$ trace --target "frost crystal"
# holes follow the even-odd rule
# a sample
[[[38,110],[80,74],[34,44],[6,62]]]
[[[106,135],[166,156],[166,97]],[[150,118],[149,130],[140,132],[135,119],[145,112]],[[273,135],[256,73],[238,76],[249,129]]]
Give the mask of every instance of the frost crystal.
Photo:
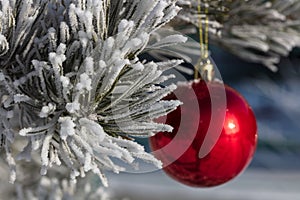
[[[75,129],[74,129],[76,125],[71,118],[72,117],[60,117],[58,121],[60,124],[60,131],[59,131],[61,139],[64,140],[66,140],[67,136],[71,136],[75,134]]]

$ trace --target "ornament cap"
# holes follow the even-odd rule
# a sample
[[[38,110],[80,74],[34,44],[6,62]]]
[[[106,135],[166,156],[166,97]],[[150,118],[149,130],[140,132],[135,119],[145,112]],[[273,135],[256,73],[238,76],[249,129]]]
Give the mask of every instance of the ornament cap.
[[[206,82],[212,82],[215,78],[215,71],[216,65],[213,61],[211,57],[200,57],[196,66],[195,67],[195,77],[193,78],[197,79],[198,77],[198,73],[200,73],[200,78]]]

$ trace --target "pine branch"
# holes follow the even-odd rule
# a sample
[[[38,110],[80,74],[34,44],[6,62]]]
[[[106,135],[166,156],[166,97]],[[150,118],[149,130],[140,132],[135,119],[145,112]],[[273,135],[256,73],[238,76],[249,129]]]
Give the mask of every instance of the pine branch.
[[[229,1],[207,0],[209,8],[210,30],[210,38],[212,42],[228,50],[234,54],[246,60],[257,63],[260,63],[275,71],[277,68],[276,64],[280,61],[280,56],[287,56],[292,49],[300,46],[300,29],[299,18],[300,2],[296,0],[289,1],[279,0],[273,0],[267,1],[261,0],[239,1]],[[177,3],[184,8],[179,14],[177,18],[198,26],[199,22],[197,0],[182,0]],[[201,17],[203,19],[202,23],[205,23],[205,16],[202,12]],[[203,9],[206,6],[201,0]]]
[[[179,60],[159,63],[140,61],[138,55],[150,48],[149,41],[153,34],[178,14],[179,8],[174,0],[136,0],[116,1],[112,0],[92,1],[81,0],[75,1],[53,0],[49,1],[39,0],[1,0],[0,5],[0,78],[1,114],[0,133],[1,143],[7,155],[0,155],[6,159],[11,171],[11,182],[15,181],[20,185],[18,194],[23,194],[23,182],[16,177],[16,170],[24,164],[23,160],[40,160],[34,167],[40,167],[40,174],[49,177],[32,184],[32,188],[26,189],[27,197],[21,195],[19,198],[36,198],[36,187],[40,186],[41,191],[45,192],[44,199],[55,197],[65,195],[63,186],[65,178],[71,178],[74,182],[78,176],[84,177],[90,171],[98,175],[104,186],[109,184],[103,172],[108,170],[118,173],[126,169],[117,165],[113,157],[133,165],[136,158],[149,162],[160,168],[163,164],[145,151],[143,147],[133,141],[132,136],[148,137],[159,131],[172,131],[169,125],[153,123],[153,119],[166,114],[176,108],[181,103],[177,101],[162,101],[161,99],[176,88],[174,85],[163,87],[159,85],[173,76],[162,76],[163,71],[183,62]],[[185,41],[181,35],[163,37],[150,47],[173,45]],[[58,168],[67,169],[64,174],[57,174],[56,178],[51,178],[52,171]],[[73,191],[74,187],[70,188],[66,191]],[[22,145],[15,147],[20,141]],[[51,184],[53,190],[48,190]]]

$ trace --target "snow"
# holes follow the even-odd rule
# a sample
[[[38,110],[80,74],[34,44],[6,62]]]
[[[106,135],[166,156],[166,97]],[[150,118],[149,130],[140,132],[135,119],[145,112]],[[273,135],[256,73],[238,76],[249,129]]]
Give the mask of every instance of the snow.
[[[73,103],[68,103],[66,104],[66,108],[69,113],[74,113],[80,110],[80,104],[77,102],[71,102]]]
[[[87,57],[84,62],[84,65],[86,74],[91,75],[93,75],[94,71],[94,62],[92,57]]]
[[[84,169],[85,173],[86,172],[92,169],[91,162],[91,155],[88,153],[87,152],[85,156]]]
[[[28,96],[21,94],[15,94],[14,97],[14,102],[17,103],[18,103],[29,100],[30,98]]]
[[[66,45],[62,43],[60,43],[60,44],[57,48],[56,53],[60,55],[64,54],[66,50]]]
[[[80,91],[84,89],[87,89],[85,90],[89,91],[93,88],[91,86],[92,82],[91,78],[87,75],[89,74],[84,73],[80,75],[80,80],[78,84],[77,82],[76,88],[79,92]]]
[[[92,136],[96,136],[97,137],[97,141],[100,142],[103,140],[106,134],[101,126],[97,123],[87,118],[82,118],[79,120],[79,124],[82,126],[86,127],[87,130],[91,133],[92,133]]]
[[[1,34],[0,35],[0,56],[5,54],[9,49],[9,43],[7,41],[5,36]]]
[[[56,109],[56,108],[55,104],[51,103],[48,103],[48,105],[42,107],[41,111],[39,115],[41,118],[45,118],[49,116],[48,115]]]
[[[60,117],[58,121],[60,124],[60,132],[59,132],[62,139],[65,140],[66,140],[67,137],[75,134],[75,129],[74,129],[76,125],[73,121],[71,117],[67,116],[68,117]]]
[[[63,76],[61,76],[60,79],[61,82],[63,87],[66,88],[68,88],[69,84],[70,86],[70,81],[69,77]]]
[[[1,71],[0,74],[0,81],[4,81],[5,79],[5,77],[3,73]]]
[[[130,66],[135,70],[142,71],[144,69],[144,65],[142,63],[138,62],[139,63],[136,63]]]
[[[151,45],[151,48],[159,48],[167,46],[174,45],[178,43],[184,43],[186,42],[188,38],[184,36],[177,34],[173,34],[175,35],[166,36],[168,37],[163,38],[155,43],[156,44]],[[177,43],[174,43],[175,42]]]
[[[131,48],[135,49],[133,48],[140,46],[142,44],[142,40],[138,38],[134,38],[129,42],[133,45],[132,46]]]
[[[156,165],[161,166],[160,162],[145,152],[143,148],[132,141],[122,138],[123,142],[112,140],[109,136],[113,134],[121,134],[121,130],[113,120],[99,122],[98,115],[115,117],[110,112],[110,97],[118,94],[111,94],[115,87],[126,94],[117,96],[113,106],[120,108],[125,100],[135,104],[141,109],[134,109],[137,120],[126,129],[134,128],[122,134],[129,137],[134,130],[150,135],[157,129],[166,129],[166,125],[157,125],[149,121],[151,111],[157,114],[157,110],[151,110],[151,104],[160,100],[169,90],[158,86],[150,92],[148,89],[155,85],[155,81],[164,81],[166,77],[158,80],[164,69],[159,69],[154,62],[148,65],[141,62],[138,56],[145,48],[153,31],[166,24],[164,17],[175,10],[175,2],[167,0],[158,1],[154,0],[132,1],[132,9],[119,24],[106,24],[112,19],[115,23],[119,23],[118,15],[111,17],[107,9],[110,1],[98,1],[94,0],[68,2],[24,1],[19,5],[15,5],[14,1],[4,0],[0,14],[3,18],[3,29],[0,35],[0,54],[3,58],[6,70],[0,73],[0,80],[3,89],[2,100],[4,110],[2,124],[4,129],[1,137],[5,139],[5,150],[13,181],[16,168],[23,167],[22,162],[16,167],[11,152],[19,149],[19,142],[15,143],[18,147],[10,146],[16,133],[24,136],[20,144],[25,146],[18,157],[29,160],[31,153],[35,153],[38,165],[33,167],[40,169],[42,175],[47,173],[48,168],[55,164],[63,164],[71,173],[60,173],[57,178],[49,179],[49,184],[42,183],[41,188],[47,190],[50,184],[54,186],[52,194],[44,194],[56,199],[66,191],[60,190],[61,180],[70,176],[73,180],[78,176],[84,176],[86,170],[98,174],[104,185],[107,186],[107,180],[101,169],[110,170],[117,173],[125,169],[116,164],[114,158],[133,165],[136,158],[141,158]],[[20,186],[18,191],[21,196],[30,193],[30,199],[40,198],[39,191],[20,191],[24,187]],[[126,9],[117,7],[116,13]],[[109,6],[114,6],[118,3],[112,1]],[[14,56],[9,54],[16,52],[21,55]],[[171,103],[168,108],[173,109],[175,104]],[[146,121],[150,123],[141,123]]]
[[[28,128],[24,128],[19,131],[19,135],[24,136],[28,135],[26,134],[32,131],[32,128],[30,127]]]
[[[77,178],[80,174],[80,172],[76,170],[72,170],[70,174],[70,178],[75,181],[76,180],[76,176]]]
[[[145,20],[145,24],[144,22],[143,27],[151,26],[154,25],[162,19],[164,15],[164,10],[168,5],[168,3],[164,1],[159,1],[155,6],[151,12],[147,17]]]
[[[49,60],[54,68],[55,70],[55,68],[59,68],[61,67],[63,62],[66,60],[66,55],[65,57],[64,53],[66,49],[66,48],[65,44],[60,44],[58,48],[57,47],[57,51],[56,53],[54,52],[49,53]]]
[[[91,12],[88,10],[83,10],[80,8],[75,8],[75,11],[81,23],[85,25],[86,32],[89,39],[93,38],[92,37],[93,29],[93,16],[92,12]]]
[[[129,21],[124,19],[122,19],[118,26],[118,31],[119,33],[122,32],[126,31],[127,29],[127,31],[131,29],[133,26],[134,28],[134,23],[133,21]]]

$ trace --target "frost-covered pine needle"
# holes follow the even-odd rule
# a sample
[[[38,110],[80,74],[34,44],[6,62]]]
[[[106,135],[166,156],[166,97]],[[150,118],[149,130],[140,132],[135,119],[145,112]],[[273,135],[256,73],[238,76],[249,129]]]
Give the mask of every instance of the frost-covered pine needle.
[[[91,171],[99,176],[104,186],[108,185],[104,172],[108,170],[118,173],[125,169],[115,164],[114,157],[130,164],[137,158],[150,162],[160,168],[162,164],[151,155],[146,153],[143,147],[133,141],[132,137],[148,137],[159,131],[172,131],[172,126],[154,123],[153,119],[166,114],[176,108],[181,103],[177,101],[166,101],[160,100],[177,87],[173,85],[162,87],[161,83],[173,77],[161,75],[164,70],[180,64],[180,60],[158,63],[141,61],[138,56],[144,52],[152,35],[161,27],[175,17],[180,9],[176,4],[176,0],[101,0],[97,1],[83,0],[74,1],[56,0],[0,0],[0,88],[1,102],[0,143],[6,154],[0,155],[7,160],[11,173],[11,183],[16,180],[16,168],[21,168],[23,160],[30,160],[39,166],[42,175],[48,175],[49,169],[54,170],[66,167],[65,178],[71,178],[75,183],[78,176],[84,177],[87,172]],[[185,41],[184,37],[178,34],[167,36],[151,46],[155,47],[171,45]],[[58,177],[43,180],[50,184],[63,179],[61,173]],[[58,196],[62,197],[62,190],[56,190]],[[29,197],[35,198],[35,194],[28,192]],[[44,193],[51,192],[43,189],[45,184],[41,184]],[[22,186],[22,180],[17,183]],[[22,145],[13,146],[17,143]]]
[[[206,1],[202,0],[202,11],[201,15],[202,23],[205,24],[204,6],[208,6],[209,26],[210,38],[211,42],[248,61],[263,64],[273,71],[277,71],[277,66],[282,56],[287,56],[293,48],[300,47],[300,0],[271,0],[267,1],[263,0],[241,0],[237,1],[227,0],[210,0]],[[199,26],[198,4],[199,0],[179,0],[178,5],[182,7],[182,11],[178,14],[177,19]]]

